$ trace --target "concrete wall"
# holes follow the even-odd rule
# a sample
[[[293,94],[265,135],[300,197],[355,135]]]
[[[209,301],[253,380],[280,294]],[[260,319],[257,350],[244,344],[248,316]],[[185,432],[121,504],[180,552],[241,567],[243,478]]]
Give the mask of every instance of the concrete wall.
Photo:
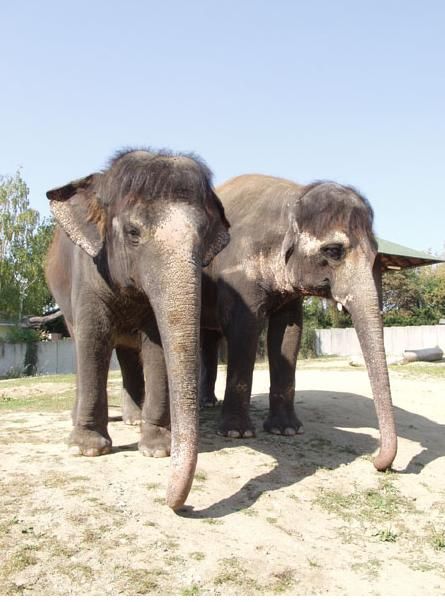
[[[401,358],[405,350],[428,348],[439,346],[445,352],[445,325],[433,325],[435,326],[384,327],[385,348],[387,356],[397,358]],[[351,328],[344,329],[335,329],[317,330],[317,355],[326,355],[357,356],[361,355],[361,351],[355,329]]]
[[[37,343],[38,349],[37,374],[64,374],[75,373],[76,369],[76,361],[74,344],[71,339],[64,339],[64,340],[53,342],[50,341]],[[7,343],[0,343],[0,376],[13,375],[20,375],[25,369],[26,343],[9,344]],[[111,369],[118,369],[119,367],[114,351],[111,362]]]
[[[388,357],[401,358],[405,350],[428,348],[438,346],[445,352],[445,325],[438,325],[434,326],[392,327],[384,327],[385,348]],[[38,343],[38,351],[37,374],[58,374],[75,373],[76,369],[75,351],[72,339],[65,339],[60,341],[52,342],[51,341]],[[317,355],[361,356],[361,350],[355,330],[351,328],[337,329],[317,330]],[[19,376],[25,369],[26,343],[14,344],[0,343],[0,376],[13,375]],[[111,363],[111,369],[118,369],[119,367],[114,351]]]

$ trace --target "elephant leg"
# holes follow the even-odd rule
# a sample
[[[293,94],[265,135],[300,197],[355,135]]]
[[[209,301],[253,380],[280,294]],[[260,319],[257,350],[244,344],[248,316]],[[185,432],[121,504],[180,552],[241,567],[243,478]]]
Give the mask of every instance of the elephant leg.
[[[141,435],[138,448],[143,455],[155,457],[165,457],[170,455],[171,447],[170,418],[169,397],[167,373],[163,349],[161,343],[159,332],[156,325],[152,325],[149,331],[149,335],[142,340],[142,352],[145,380],[145,400],[142,411]]]
[[[270,402],[269,413],[263,425],[264,429],[271,433],[285,435],[293,435],[303,432],[302,424],[296,415],[294,407],[296,361],[300,346],[303,314],[302,299],[300,298],[287,304],[274,313],[270,315],[269,319],[267,341],[270,376]]]
[[[82,322],[82,329],[76,329],[77,383],[76,404],[72,414],[74,427],[69,438],[69,444],[77,455],[96,456],[105,454],[111,451],[112,442],[107,429],[108,419],[107,384],[107,379],[112,350],[110,333],[103,329],[100,337],[97,333],[97,324],[101,318],[97,319],[96,324]],[[93,316],[89,316],[89,320],[93,320]]]
[[[139,350],[117,346],[116,351],[117,358],[121,369],[123,385],[122,392],[122,418],[124,423],[128,425],[133,425],[140,424],[142,419],[141,414],[143,404],[145,396],[145,384],[142,364]]]
[[[210,406],[214,407],[217,402],[215,394],[215,384],[217,375],[218,357],[218,347],[221,336],[220,332],[209,330],[203,330],[201,333],[201,355],[200,378],[199,400],[201,408]]]
[[[259,334],[259,326],[257,318],[244,304],[240,304],[223,332],[227,339],[227,352],[228,356],[226,390],[222,408],[222,412],[218,427],[218,434],[225,436],[236,438],[242,437],[246,438],[255,436],[255,430],[249,414],[250,399],[253,374]]]

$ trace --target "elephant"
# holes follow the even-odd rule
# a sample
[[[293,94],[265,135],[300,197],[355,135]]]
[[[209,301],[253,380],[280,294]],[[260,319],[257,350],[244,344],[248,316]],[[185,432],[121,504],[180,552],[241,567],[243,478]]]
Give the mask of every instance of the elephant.
[[[333,299],[349,312],[356,330],[368,370],[380,431],[380,451],[373,461],[377,470],[385,470],[391,466],[397,451],[397,439],[383,337],[383,329],[374,263],[377,251],[373,230],[373,211],[368,201],[355,188],[328,181],[319,181],[303,186],[285,179],[262,175],[243,175],[230,180],[216,189],[231,225],[231,242],[204,271],[202,311],[202,360],[200,394],[202,404],[213,402],[217,365],[218,340],[224,335],[227,342],[227,379],[218,432],[228,437],[251,437],[256,435],[249,414],[249,407],[255,358],[259,333],[268,320],[267,341],[270,376],[269,412],[262,427],[268,432],[290,436],[302,431],[302,425],[295,412],[294,404],[296,364],[302,329],[302,303],[305,296],[314,295]]]
[[[116,153],[104,170],[49,191],[47,195],[57,226],[46,262],[46,276],[51,292],[62,311],[75,344],[77,360],[76,400],[73,412],[73,428],[68,442],[77,453],[89,457],[111,452],[112,442],[108,432],[107,377],[112,350],[116,348],[127,396],[138,410],[150,392],[144,390],[144,372],[148,364],[155,364],[162,344],[162,369],[167,371],[171,408],[171,468],[166,501],[173,510],[182,506],[190,490],[197,461],[199,350],[202,269],[229,243],[229,224],[220,201],[213,188],[211,172],[198,157],[164,151],[156,152],[150,149],[131,149]],[[143,407],[139,447],[143,453],[157,455],[156,438],[166,439],[166,430],[147,402]]]

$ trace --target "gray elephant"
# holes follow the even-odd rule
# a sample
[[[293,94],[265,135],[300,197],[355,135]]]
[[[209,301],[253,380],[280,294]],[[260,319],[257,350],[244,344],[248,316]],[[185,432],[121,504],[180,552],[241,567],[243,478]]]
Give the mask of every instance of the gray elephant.
[[[203,282],[203,312],[201,396],[203,403],[214,400],[218,340],[222,335],[226,336],[228,351],[227,382],[218,431],[225,436],[250,437],[255,434],[249,415],[249,406],[255,358],[259,333],[268,317],[268,352],[270,371],[270,410],[263,427],[269,432],[290,435],[295,435],[302,426],[294,410],[295,370],[302,326],[302,300],[305,295],[316,295],[331,298],[342,304],[351,315],[368,369],[380,431],[380,452],[373,462],[377,469],[384,470],[391,466],[397,450],[397,441],[383,338],[383,332],[378,295],[373,270],[377,247],[372,228],[373,212],[367,200],[354,189],[331,182],[317,182],[305,187],[283,179],[258,175],[247,175],[232,179],[216,189],[231,224],[231,243],[205,271]]]
[[[109,453],[112,444],[107,427],[108,417],[106,385],[111,353],[115,347],[121,365],[127,396],[138,411],[145,397],[143,371],[148,363],[155,365],[162,345],[162,369],[167,371],[171,406],[172,466],[166,501],[173,509],[183,505],[191,486],[197,459],[198,425],[197,395],[202,266],[208,264],[229,241],[228,224],[222,206],[211,185],[211,173],[198,158],[148,150],[135,150],[116,154],[107,169],[48,192],[52,211],[59,225],[47,258],[46,273],[50,288],[65,317],[69,329],[75,341],[77,357],[77,392],[70,443],[80,454],[91,456]],[[159,447],[154,441],[160,436],[164,441],[166,434],[153,404],[148,403],[143,406],[140,448],[145,453],[156,454]]]

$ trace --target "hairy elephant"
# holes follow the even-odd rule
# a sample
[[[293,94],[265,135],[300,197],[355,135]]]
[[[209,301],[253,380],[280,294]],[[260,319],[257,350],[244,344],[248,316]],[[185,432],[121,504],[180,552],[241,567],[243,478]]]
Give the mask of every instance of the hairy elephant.
[[[47,258],[46,273],[50,288],[65,317],[69,329],[75,341],[77,357],[77,390],[70,443],[80,454],[91,456],[109,453],[112,443],[107,429],[108,417],[106,383],[112,349],[116,347],[128,399],[141,406],[145,395],[142,369],[158,359],[162,343],[162,362],[167,371],[171,408],[171,472],[166,501],[173,509],[183,505],[191,486],[197,459],[198,425],[197,393],[202,270],[229,241],[228,224],[222,206],[211,185],[211,173],[198,158],[148,150],[132,150],[117,154],[105,170],[48,192],[52,211],[59,225]],[[140,447],[143,452],[156,454],[156,437],[166,438],[165,427],[151,403],[143,406]]]
[[[204,403],[214,400],[218,340],[223,334],[227,341],[228,362],[226,389],[218,431],[225,436],[250,437],[255,434],[249,415],[249,407],[255,358],[259,333],[268,317],[267,340],[271,382],[269,412],[264,424],[265,431],[294,436],[302,426],[294,410],[295,371],[302,326],[302,300],[305,295],[316,295],[331,298],[343,305],[350,314],[357,332],[369,374],[380,431],[380,451],[373,463],[379,471],[390,467],[398,449],[383,338],[383,332],[378,295],[373,270],[377,247],[372,228],[373,212],[367,200],[354,189],[331,182],[317,182],[304,187],[287,180],[261,175],[247,175],[232,179],[216,189],[231,224],[231,243],[203,273],[203,311],[201,397]]]

